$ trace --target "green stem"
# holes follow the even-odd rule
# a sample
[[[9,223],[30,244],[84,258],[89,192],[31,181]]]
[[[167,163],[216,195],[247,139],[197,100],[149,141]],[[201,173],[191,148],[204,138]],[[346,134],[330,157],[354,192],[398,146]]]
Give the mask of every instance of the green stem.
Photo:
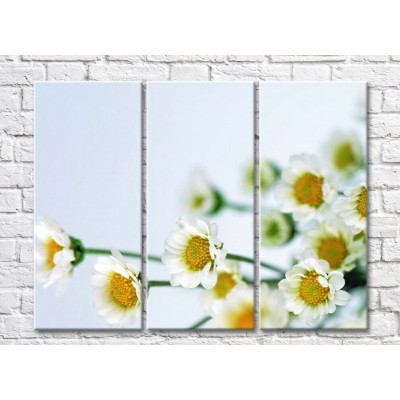
[[[196,329],[202,326],[210,320],[213,318],[210,316],[206,316],[193,325],[188,328],[189,329]]]
[[[170,287],[171,285],[170,281],[155,281],[149,280],[148,283],[148,290],[153,287]]]
[[[230,253],[228,253],[226,257],[227,259],[239,261],[247,263],[254,264],[254,259],[248,257]],[[99,254],[110,255],[112,251],[98,248],[85,248],[85,254]],[[259,263],[262,267],[279,273],[283,275],[285,271],[278,267],[262,261]],[[135,258],[141,258],[142,256],[140,253],[124,251],[120,251],[123,256]],[[153,255],[148,255],[147,258],[151,261],[162,262],[161,257]]]
[[[254,208],[253,209],[253,205],[244,204],[232,202],[225,202],[224,205],[226,208],[230,208],[230,209],[241,212],[252,212]]]

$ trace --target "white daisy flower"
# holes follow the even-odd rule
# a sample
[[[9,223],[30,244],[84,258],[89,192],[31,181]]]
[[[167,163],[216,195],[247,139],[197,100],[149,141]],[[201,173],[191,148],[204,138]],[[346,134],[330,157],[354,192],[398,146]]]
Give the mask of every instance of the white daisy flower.
[[[276,190],[276,196],[281,205],[282,211],[292,213],[295,220],[303,222],[309,221],[316,216],[318,212],[324,212],[335,199],[337,194],[334,186],[330,178],[321,171],[318,159],[314,155],[304,154],[292,156],[290,159],[290,167],[286,169],[282,172],[282,178],[283,182]]]
[[[132,264],[127,263],[118,251],[112,249],[112,256],[103,257],[99,257],[94,267],[94,274],[91,280],[95,295],[95,303],[98,314],[104,318],[110,325],[114,325],[122,327],[132,324],[140,313],[141,303],[141,284],[138,271]]]
[[[171,286],[178,286],[180,285],[186,288],[194,288],[201,284],[207,289],[213,288],[217,281],[217,267],[221,266],[225,260],[227,252],[223,248],[222,242],[217,238],[218,228],[216,224],[199,218],[180,218],[177,222],[180,229],[169,234],[165,242],[165,251],[162,256],[162,260],[167,270],[171,275]]]
[[[304,233],[304,240],[308,246],[313,249],[317,258],[328,262],[331,270],[336,270],[348,272],[355,268],[355,261],[360,258],[365,254],[365,247],[362,240],[355,240],[353,233],[350,228],[345,225],[337,218],[334,220],[321,223],[315,228]]]
[[[61,294],[65,288],[68,282],[71,277],[74,266],[75,256],[69,235],[60,227],[54,222],[48,219],[42,219],[35,227],[35,235],[38,240],[35,253],[35,259],[43,265],[37,273],[38,280],[43,283],[43,287],[48,287],[57,281],[57,294]]]
[[[336,309],[336,305],[346,305],[350,299],[350,294],[342,290],[345,283],[342,271],[330,271],[329,265],[326,261],[317,259],[307,250],[303,255],[303,259],[290,270],[286,274],[286,278],[279,282],[279,288],[283,292],[286,302],[286,307],[288,311],[292,312],[310,325],[315,325],[324,315],[334,313]]]
[[[349,179],[353,177],[356,172],[364,165],[364,153],[362,145],[358,137],[354,134],[335,133],[331,140],[326,146],[325,152],[327,153],[330,166],[336,173],[345,179]]]
[[[213,318],[211,325],[213,328],[226,329],[238,329],[243,330],[250,329],[254,329],[254,292],[252,287],[244,286],[238,286],[228,294],[225,300],[222,301],[215,304],[212,314]]]
[[[280,175],[280,171],[278,167],[273,163],[266,160],[261,160],[259,166],[260,192],[262,194],[266,194],[269,190],[277,181]],[[252,192],[254,189],[254,166],[252,162],[245,170],[245,185],[246,189]]]
[[[277,289],[273,289],[269,288],[268,284],[262,282],[260,289],[260,324],[262,329],[273,329],[284,328],[287,324],[289,320],[289,314],[284,305],[285,302],[284,297],[281,291]]]
[[[272,210],[267,212],[261,216],[261,227],[260,232],[261,240],[261,244],[266,247],[280,246],[288,242],[292,239],[294,232],[294,222],[290,215],[286,214],[280,212],[275,210]]]
[[[346,198],[338,200],[335,205],[338,212],[342,217],[344,222],[347,226],[351,227],[354,234],[357,234],[361,232],[366,230],[367,220],[367,196],[368,196],[366,184],[362,183],[355,187],[344,192]]]
[[[240,267],[240,263],[236,261],[226,260],[225,263],[218,268],[217,282],[213,288],[208,290],[204,290],[201,296],[201,302],[204,308],[207,312],[211,312],[216,302],[223,301],[232,290],[238,285],[244,284],[241,280]]]
[[[189,215],[195,215],[202,216],[215,214],[217,212],[223,207],[224,199],[220,192],[213,187],[201,172],[197,171],[190,177],[190,184],[184,194],[184,211]]]

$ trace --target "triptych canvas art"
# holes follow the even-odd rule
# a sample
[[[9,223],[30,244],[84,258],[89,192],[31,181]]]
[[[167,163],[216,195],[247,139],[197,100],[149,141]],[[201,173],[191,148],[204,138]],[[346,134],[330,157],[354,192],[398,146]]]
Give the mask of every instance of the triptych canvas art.
[[[366,106],[366,83],[309,83],[261,82],[257,88],[250,82],[147,82],[145,96],[141,82],[99,83],[37,83],[35,89],[36,192],[35,196],[35,325],[37,329],[142,329],[142,312],[145,304],[147,329],[213,329],[236,330],[317,328],[363,329],[367,324],[367,265]]]

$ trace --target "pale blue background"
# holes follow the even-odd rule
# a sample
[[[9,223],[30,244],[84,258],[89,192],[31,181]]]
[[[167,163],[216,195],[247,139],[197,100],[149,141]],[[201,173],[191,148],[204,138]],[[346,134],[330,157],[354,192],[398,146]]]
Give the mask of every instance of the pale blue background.
[[[229,200],[246,203],[252,205],[253,197],[252,192],[246,192],[243,187],[244,168],[253,161],[253,142],[254,100],[253,83],[238,82],[234,83],[172,83],[150,82],[148,86],[148,130],[148,157],[147,214],[148,252],[159,255],[164,251],[164,241],[170,231],[178,229],[176,222],[182,214],[182,194],[188,184],[192,172],[197,169],[202,170],[211,182],[223,192]],[[206,315],[200,304],[199,297],[202,289],[166,288],[151,288],[148,304],[148,328],[187,328]],[[233,211],[224,211],[211,219],[219,225],[219,237],[228,251],[253,257],[253,213],[240,214]],[[148,279],[169,280],[169,276],[161,263],[148,262]],[[242,264],[243,272],[250,278],[253,274],[253,266],[249,264]]]
[[[331,140],[335,132],[351,132],[358,136],[363,147],[366,160],[366,142],[367,138],[366,123],[366,83],[362,82],[331,83],[319,82],[261,82],[260,87],[260,159],[270,159],[283,168],[288,166],[290,156],[301,153],[309,153],[317,155],[322,163],[326,160],[324,145]],[[298,255],[304,247],[299,238],[285,246],[274,248],[260,247],[260,259],[288,269],[294,256]],[[261,207],[271,208],[278,206],[272,191],[260,199]],[[341,189],[354,186],[357,182],[366,181],[366,167],[350,181],[341,185]],[[360,302],[366,299],[366,288],[360,290],[358,296],[353,296],[354,301]],[[351,303],[340,311],[354,313],[355,305]],[[260,277],[271,277],[275,275],[261,268]]]
[[[36,83],[35,90],[35,217],[44,216],[53,219],[71,235],[80,238],[87,247],[113,247],[141,252],[141,226],[140,221],[141,199],[141,131],[141,83]],[[35,328],[102,328],[110,327],[95,311],[90,281],[96,256],[88,256],[82,264],[78,265],[64,295],[56,298],[54,287],[43,289],[41,283],[35,282]],[[140,269],[140,260],[134,260],[135,265]],[[135,327],[140,327],[139,321]]]

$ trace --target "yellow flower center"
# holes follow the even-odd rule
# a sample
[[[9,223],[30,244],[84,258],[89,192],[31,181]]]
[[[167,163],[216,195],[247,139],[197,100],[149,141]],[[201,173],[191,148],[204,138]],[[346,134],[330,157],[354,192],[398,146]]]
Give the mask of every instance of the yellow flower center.
[[[351,143],[346,142],[348,143],[343,143],[337,148],[335,153],[334,156],[334,164],[338,170],[342,171],[351,166],[357,163],[356,157],[353,150]]]
[[[364,187],[362,188],[357,201],[357,205],[356,207],[360,215],[365,218],[367,214],[367,189]]]
[[[318,254],[319,258],[328,262],[331,269],[335,269],[339,268],[344,260],[348,256],[348,251],[345,240],[341,236],[337,237],[332,236],[321,239],[318,248]]]
[[[232,274],[225,272],[218,274],[218,277],[217,282],[213,289],[216,297],[219,298],[225,298],[230,291],[236,286],[236,282]]]
[[[54,268],[55,267],[54,258],[55,254],[60,251],[63,250],[63,247],[57,243],[57,242],[52,239],[51,239],[47,242],[46,246],[47,252],[47,258],[46,263],[50,268]]]
[[[312,306],[316,306],[325,301],[328,297],[329,289],[322,286],[318,281],[318,274],[315,272],[310,272],[303,280],[300,285],[299,292],[301,297],[307,304]]]
[[[297,180],[294,185],[294,194],[298,202],[302,204],[308,205],[312,207],[316,207],[320,206],[323,201],[323,194],[322,187],[324,179],[315,175],[311,173],[306,173]]]
[[[208,263],[212,261],[209,248],[209,241],[199,236],[194,236],[187,245],[185,253],[185,261],[191,271],[201,271]]]
[[[199,194],[194,196],[193,195],[192,201],[192,205],[193,209],[197,209],[203,206],[206,200],[205,196]]]
[[[110,293],[113,298],[117,304],[125,308],[130,308],[136,305],[138,301],[138,299],[135,288],[132,284],[132,280],[124,277],[122,275],[115,273],[112,277],[110,281]]]
[[[253,329],[254,327],[254,306],[251,304],[249,304],[245,306],[239,312],[234,315],[233,320],[233,324],[232,328],[237,329]]]

